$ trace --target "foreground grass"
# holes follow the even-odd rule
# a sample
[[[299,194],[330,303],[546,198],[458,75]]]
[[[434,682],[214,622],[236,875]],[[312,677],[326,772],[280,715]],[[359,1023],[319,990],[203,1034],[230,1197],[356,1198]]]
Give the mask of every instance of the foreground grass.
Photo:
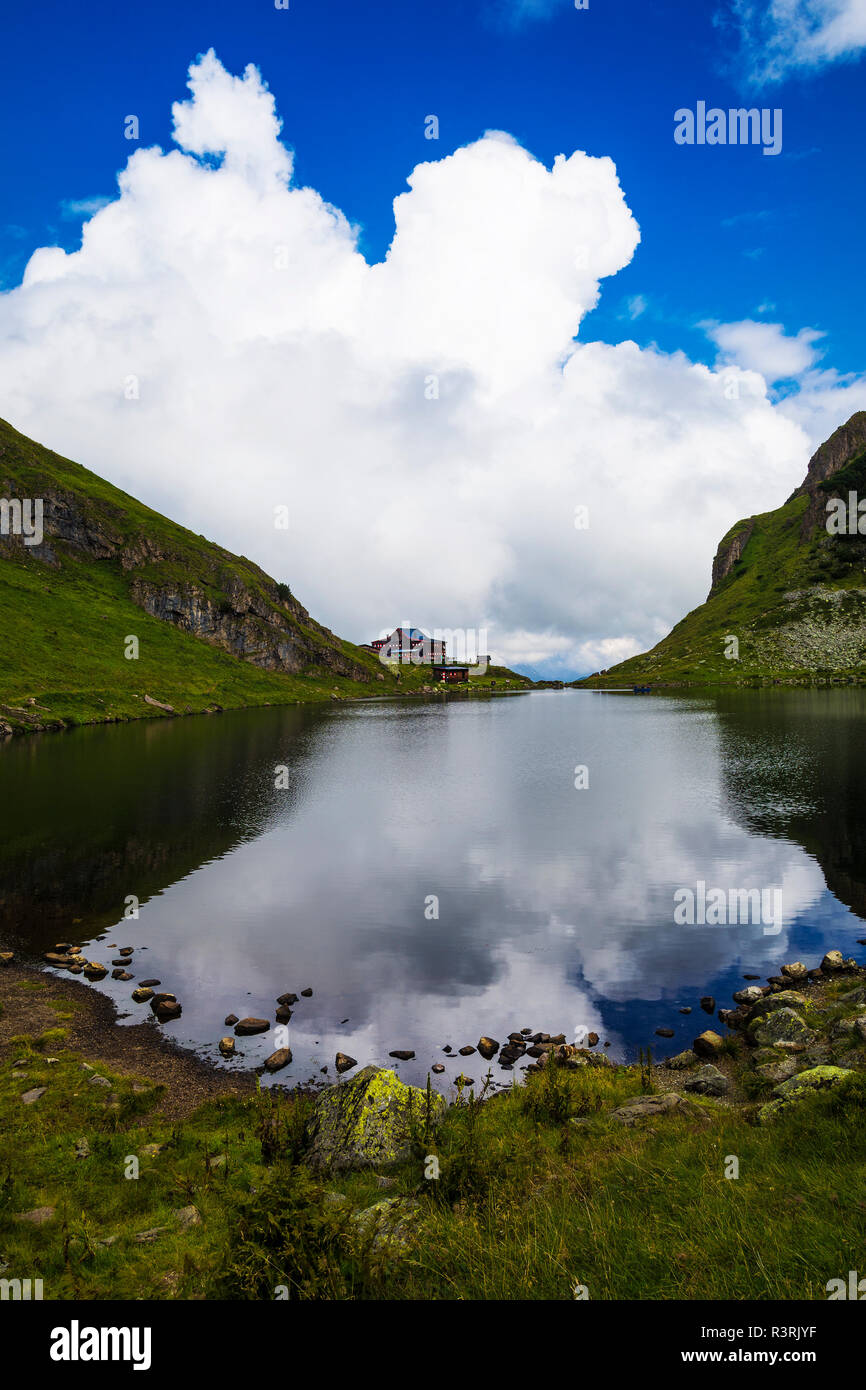
[[[578,1285],[593,1299],[823,1299],[827,1281],[862,1265],[866,1210],[866,1084],[859,1074],[839,1090],[806,1100],[771,1127],[756,1127],[750,1109],[701,1104],[705,1122],[662,1116],[645,1129],[625,1129],[610,1120],[610,1110],[643,1089],[637,1068],[538,1075],[491,1101],[463,1100],[451,1107],[429,1152],[438,1158],[440,1177],[428,1181],[423,1157],[390,1173],[396,1185],[383,1193],[374,1172],[311,1178],[301,1160],[301,1137],[309,1099],[264,1093],[251,1100],[229,1098],[207,1104],[186,1121],[171,1124],[158,1116],[160,1088],[100,1069],[110,1086],[96,1084],[78,1056],[64,1050],[62,1029],[36,1039],[17,1038],[0,1072],[0,1275],[43,1279],[46,1299],[272,1298],[280,1285],[294,1298],[379,1299],[573,1299]],[[420,1237],[400,1257],[358,1240],[352,1213],[393,1195],[416,1195],[421,1203]],[[18,1217],[39,1206],[56,1209],[41,1226]],[[21,1094],[38,1085],[48,1089],[35,1104],[23,1105]],[[14,1062],[26,1062],[26,1078],[12,1078]],[[734,1156],[740,1177],[725,1178]]]

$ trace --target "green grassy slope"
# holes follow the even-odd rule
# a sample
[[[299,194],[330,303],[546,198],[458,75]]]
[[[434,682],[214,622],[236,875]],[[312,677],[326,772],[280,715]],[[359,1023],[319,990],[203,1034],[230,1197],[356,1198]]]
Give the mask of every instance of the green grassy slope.
[[[260,704],[418,692],[431,676],[421,668],[403,668],[398,681],[372,654],[338,638],[315,622],[290,593],[245,557],[239,557],[170,521],[79,465],[50,452],[0,420],[0,497],[53,498],[60,521],[46,519],[46,550],[0,537],[0,722],[15,730],[140,717],[171,717],[145,702],[146,695],[183,713]],[[133,587],[144,584],[155,590],[194,590],[217,609],[228,610],[238,590],[283,619],[286,629],[309,656],[302,670],[290,674],[253,664],[145,611],[132,597]],[[124,643],[131,634],[139,639],[139,657],[126,660]],[[525,682],[512,672],[497,667],[486,677]],[[64,534],[65,518],[74,514],[74,537]]]
[[[828,497],[846,497],[851,489],[866,498],[866,451],[861,451],[825,480],[814,480],[807,491],[798,491],[779,509],[738,522],[721,541],[718,556],[728,556],[734,542],[747,537],[744,548],[726,575],[714,584],[708,600],[683,618],[654,648],[576,684],[598,687],[634,683],[667,684],[749,684],[759,681],[866,681],[866,536],[828,534],[826,505]],[[737,649],[728,639],[737,638]]]

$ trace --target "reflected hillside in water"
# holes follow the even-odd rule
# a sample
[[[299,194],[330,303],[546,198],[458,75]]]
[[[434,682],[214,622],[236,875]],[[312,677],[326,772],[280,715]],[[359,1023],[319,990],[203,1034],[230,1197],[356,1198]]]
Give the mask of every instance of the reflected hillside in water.
[[[716,699],[728,811],[737,822],[755,834],[787,838],[799,844],[819,862],[829,891],[859,917],[866,919],[866,693],[856,689],[767,691],[752,692],[747,701],[726,693]]]
[[[309,707],[286,707],[187,719],[143,721],[123,726],[102,726],[12,740],[0,748],[0,931],[9,943],[23,950],[43,951],[59,937],[82,942],[120,918],[126,896],[133,893],[143,903],[195,870],[262,832],[277,813],[289,814],[304,785],[301,764],[323,712]],[[288,790],[275,793],[273,767],[281,748],[291,749],[292,776]]]

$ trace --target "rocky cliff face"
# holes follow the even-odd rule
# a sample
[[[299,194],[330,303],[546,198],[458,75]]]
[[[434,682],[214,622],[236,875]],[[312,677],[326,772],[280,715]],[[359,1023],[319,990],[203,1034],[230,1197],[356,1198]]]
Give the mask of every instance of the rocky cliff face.
[[[129,597],[149,614],[237,657],[268,670],[296,673],[313,668],[364,681],[371,679],[371,669],[348,653],[334,634],[314,621],[285,585],[279,585],[256,565],[186,531],[80,467],[51,453],[0,421],[0,498],[42,500],[42,537],[39,544],[27,544],[23,534],[0,534],[0,556],[56,570],[78,563],[115,564],[128,582]]]
[[[746,523],[741,523],[720,542],[712,567],[711,587],[708,598],[727,577],[741,558],[754,529],[754,518]]]
[[[814,493],[819,484],[828,480],[854,458],[866,449],[866,411],[856,412],[844,425],[838,428],[817,450],[810,461],[804,482],[792,496]]]
[[[802,680],[866,683],[866,535],[828,531],[828,502],[833,498],[866,500],[866,410],[855,414],[815,451],[802,484],[778,510],[739,521],[720,542],[713,564],[711,590],[705,603],[684,618],[655,648],[604,672],[605,683],[627,680],[685,684]]]

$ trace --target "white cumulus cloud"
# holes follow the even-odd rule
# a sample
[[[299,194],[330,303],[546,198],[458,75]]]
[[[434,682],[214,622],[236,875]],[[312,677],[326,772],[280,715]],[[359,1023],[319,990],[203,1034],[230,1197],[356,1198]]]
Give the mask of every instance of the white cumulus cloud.
[[[396,235],[383,262],[371,265],[358,250],[357,230],[313,189],[295,185],[273,98],[255,67],[231,76],[211,52],[191,66],[189,99],[174,105],[175,149],[138,148],[120,175],[117,196],[85,223],[78,252],[44,246],[33,253],[20,286],[0,295],[1,412],[19,428],[287,581],[315,616],[346,637],[363,641],[404,618],[426,628],[484,628],[492,656],[586,671],[652,644],[706,593],[714,545],[737,517],[777,505],[800,480],[831,408],[866,401],[861,382],[818,372],[809,329],[790,340],[775,325],[716,326],[722,360],[714,371],[679,353],[579,340],[581,321],[598,300],[601,282],[631,262],[640,238],[611,160],[575,152],[547,167],[501,131],[413,170],[395,204]],[[774,405],[768,390],[784,350],[805,384],[794,405]],[[274,507],[289,506],[290,530],[274,528]]]

